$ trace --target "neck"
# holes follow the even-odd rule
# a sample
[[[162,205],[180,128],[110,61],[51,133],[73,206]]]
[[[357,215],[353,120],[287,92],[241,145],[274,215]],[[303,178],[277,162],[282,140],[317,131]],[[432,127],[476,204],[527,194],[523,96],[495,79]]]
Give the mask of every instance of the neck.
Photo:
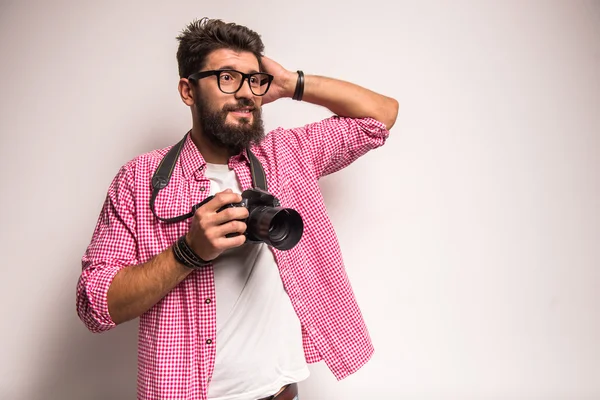
[[[202,156],[207,163],[216,164],[227,164],[229,160],[230,155],[227,149],[217,146],[205,137],[202,132],[201,128],[194,124],[191,135],[192,140],[202,155]]]

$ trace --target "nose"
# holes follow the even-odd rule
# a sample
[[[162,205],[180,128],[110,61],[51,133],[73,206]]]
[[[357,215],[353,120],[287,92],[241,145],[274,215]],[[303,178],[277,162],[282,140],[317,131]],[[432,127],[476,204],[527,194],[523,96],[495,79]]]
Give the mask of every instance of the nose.
[[[242,85],[239,90],[235,93],[235,97],[238,98],[246,98],[251,99],[254,95],[251,90],[249,81],[245,78],[243,78]]]

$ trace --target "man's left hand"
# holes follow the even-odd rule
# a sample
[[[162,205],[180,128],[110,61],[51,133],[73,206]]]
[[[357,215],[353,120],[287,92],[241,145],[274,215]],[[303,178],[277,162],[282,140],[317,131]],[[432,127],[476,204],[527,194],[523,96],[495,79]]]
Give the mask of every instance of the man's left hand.
[[[262,61],[264,72],[268,73],[274,76],[274,78],[268,91],[262,98],[262,104],[264,105],[284,97],[292,97],[295,89],[295,85],[297,78],[297,73],[289,71],[279,64],[266,56],[262,56]]]
[[[325,107],[336,115],[352,118],[361,118],[370,117],[383,123],[388,130],[392,128],[396,120],[399,106],[396,100],[352,83],[336,79],[313,75],[305,76],[304,87],[302,101]],[[283,97],[292,98],[295,91],[298,74],[288,70],[269,58],[263,56],[262,60],[264,72],[272,74],[274,78],[269,90],[262,99],[262,104],[267,104]]]

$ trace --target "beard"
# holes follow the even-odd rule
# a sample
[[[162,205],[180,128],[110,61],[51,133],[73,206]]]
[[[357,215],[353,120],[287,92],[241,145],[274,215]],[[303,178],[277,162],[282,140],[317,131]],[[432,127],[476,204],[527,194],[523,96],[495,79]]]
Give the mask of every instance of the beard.
[[[242,98],[234,105],[226,105],[220,110],[215,111],[211,109],[209,102],[203,98],[196,105],[196,109],[203,135],[213,144],[219,147],[227,149],[230,155],[234,155],[239,153],[245,148],[253,144],[259,143],[265,137],[264,127],[260,108],[256,108],[254,102],[246,98]],[[234,125],[226,123],[226,119],[230,111],[238,110],[243,107],[251,107],[252,122],[247,118],[238,118],[238,124]]]

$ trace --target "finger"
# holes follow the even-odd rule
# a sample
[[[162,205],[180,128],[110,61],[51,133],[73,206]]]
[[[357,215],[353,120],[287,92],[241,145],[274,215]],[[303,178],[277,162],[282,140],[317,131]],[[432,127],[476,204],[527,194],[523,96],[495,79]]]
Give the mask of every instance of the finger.
[[[246,237],[247,236],[239,234],[241,235],[230,237],[231,238],[223,237],[218,239],[215,244],[217,248],[224,250],[241,246],[242,245],[246,242]]]
[[[238,203],[242,201],[242,198],[240,194],[234,193],[229,189],[222,192],[217,193],[213,198],[199,209],[200,210],[202,209],[203,212],[215,212],[225,205],[234,203]]]
[[[246,207],[229,207],[213,215],[211,219],[211,224],[218,225],[224,224],[230,221],[235,220],[240,220],[248,218],[249,213]]]
[[[210,234],[212,236],[213,234],[218,238],[224,237],[229,234],[236,233],[242,234],[246,231],[247,227],[246,223],[237,220],[233,220],[226,223],[213,228]]]

